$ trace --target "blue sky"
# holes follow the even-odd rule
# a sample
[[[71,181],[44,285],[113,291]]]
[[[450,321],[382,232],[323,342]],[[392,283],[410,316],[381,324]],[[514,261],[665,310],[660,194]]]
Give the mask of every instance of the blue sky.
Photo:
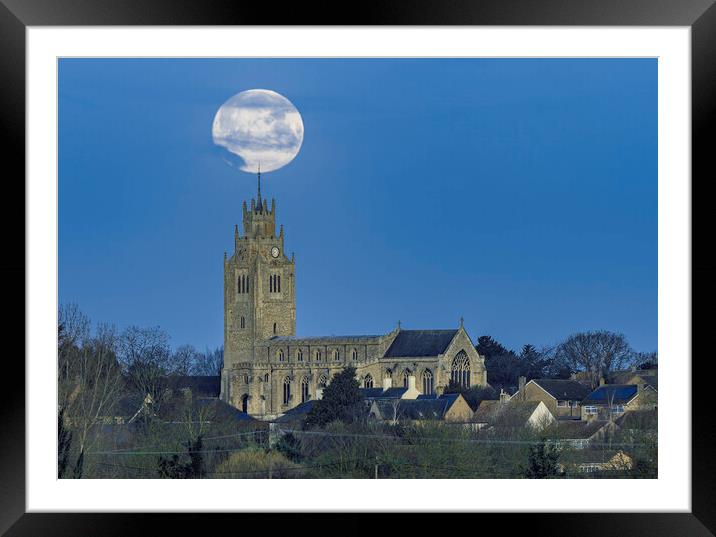
[[[264,177],[263,194],[277,199],[277,223],[284,224],[286,253],[296,252],[298,335],[385,333],[401,321],[404,328],[443,328],[457,326],[461,315],[472,339],[488,333],[511,348],[555,343],[577,330],[603,329],[623,332],[638,351],[657,349],[657,61],[653,59],[359,59],[253,60],[61,59],[59,69],[59,302],[76,302],[94,321],[164,327],[175,345],[217,346],[223,343],[223,253],[233,248],[233,227],[241,219],[241,202],[255,195],[256,177],[228,166],[210,136],[215,111],[232,95],[251,88],[271,89],[289,98],[301,114],[305,129],[303,145],[294,162]]]

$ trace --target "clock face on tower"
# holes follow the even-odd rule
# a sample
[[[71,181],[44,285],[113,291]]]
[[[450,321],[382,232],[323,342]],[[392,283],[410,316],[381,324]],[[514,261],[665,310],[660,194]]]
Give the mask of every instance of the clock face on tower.
[[[277,258],[279,255],[279,248],[275,246],[271,248],[271,255],[273,258]]]

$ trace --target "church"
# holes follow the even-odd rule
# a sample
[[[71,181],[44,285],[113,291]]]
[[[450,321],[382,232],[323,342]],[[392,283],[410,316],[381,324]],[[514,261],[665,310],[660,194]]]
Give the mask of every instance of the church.
[[[256,418],[272,419],[303,402],[321,397],[322,391],[335,375],[347,366],[355,367],[358,381],[362,388],[402,386],[416,388],[421,394],[441,394],[451,380],[464,386],[487,385],[487,375],[483,357],[478,354],[461,321],[457,329],[405,330],[399,325],[387,334],[313,337],[296,337],[296,304],[295,257],[285,255],[283,225],[276,234],[276,204],[273,198],[270,205],[261,197],[261,176],[259,172],[257,198],[242,206],[243,234],[235,225],[233,254],[229,257],[224,252],[224,361],[221,377],[221,399]]]

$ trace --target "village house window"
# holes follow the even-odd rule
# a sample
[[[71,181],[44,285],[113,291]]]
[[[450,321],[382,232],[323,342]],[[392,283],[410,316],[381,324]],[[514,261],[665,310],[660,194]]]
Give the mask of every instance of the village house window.
[[[309,400],[309,379],[305,376],[302,380],[301,385],[301,403],[305,402]]]
[[[595,406],[585,406],[584,408],[585,414],[592,415],[596,415],[598,412],[598,408]]]
[[[451,381],[459,386],[470,387],[470,368],[469,359],[465,351],[460,351],[455,357],[452,363]]]
[[[432,373],[428,368],[422,373],[422,380],[423,394],[433,394],[433,377]]]
[[[560,407],[566,407],[568,406],[568,402],[565,400],[558,400],[557,402],[557,406]]]
[[[614,413],[622,413],[624,412],[624,408],[623,405],[616,405],[611,407],[611,411]]]
[[[367,374],[364,378],[364,388],[373,388],[374,384],[373,377],[369,374]]]
[[[284,379],[283,388],[283,403],[284,405],[288,405],[290,401],[291,397],[291,380],[288,376]]]

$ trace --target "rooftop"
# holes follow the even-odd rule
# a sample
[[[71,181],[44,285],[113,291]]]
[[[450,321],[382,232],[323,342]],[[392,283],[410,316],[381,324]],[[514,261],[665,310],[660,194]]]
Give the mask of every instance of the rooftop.
[[[388,349],[384,356],[387,357],[411,357],[434,356],[444,353],[457,332],[457,329],[450,329],[446,330],[400,330]]]

